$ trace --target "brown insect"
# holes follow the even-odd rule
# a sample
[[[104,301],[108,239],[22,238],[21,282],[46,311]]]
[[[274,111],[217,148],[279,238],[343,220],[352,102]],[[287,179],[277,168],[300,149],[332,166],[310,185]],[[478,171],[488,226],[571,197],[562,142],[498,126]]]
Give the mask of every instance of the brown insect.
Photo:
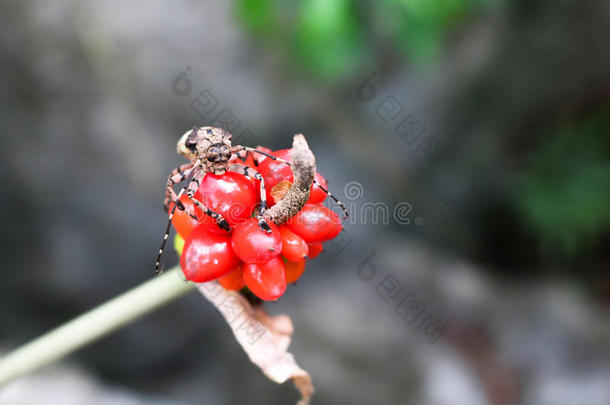
[[[239,153],[258,153],[270,158],[290,165],[290,162],[253,148],[239,145],[231,146],[232,135],[223,129],[214,127],[195,127],[183,134],[177,144],[177,152],[191,161],[175,169],[169,175],[166,188],[166,195],[164,203],[165,210],[169,211],[170,202],[174,202],[169,218],[161,246],[158,253],[155,267],[157,274],[161,272],[159,268],[161,259],[171,228],[171,220],[176,209],[185,210],[184,206],[179,200],[184,193],[205,214],[216,220],[218,227],[230,232],[230,225],[221,215],[208,208],[193,196],[199,187],[200,183],[207,173],[221,175],[230,170],[242,173],[246,176],[260,180],[260,195],[261,203],[257,216],[259,228],[267,232],[272,232],[263,215],[267,207],[266,200],[266,193],[264,180],[260,173],[250,167],[230,160],[235,155],[244,158]],[[314,180],[318,186],[334,200],[343,210],[347,218],[348,213],[344,205],[325,188]],[[186,183],[180,190],[177,195],[173,189],[174,185],[186,179]],[[197,219],[194,215],[190,214],[193,218]]]

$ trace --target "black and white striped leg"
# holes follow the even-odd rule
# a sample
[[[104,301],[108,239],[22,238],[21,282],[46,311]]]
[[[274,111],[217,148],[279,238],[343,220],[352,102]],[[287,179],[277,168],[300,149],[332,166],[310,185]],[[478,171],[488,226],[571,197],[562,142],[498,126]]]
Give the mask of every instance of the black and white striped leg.
[[[172,171],[168,177],[166,188],[166,193],[164,201],[164,208],[167,213],[169,210],[169,203],[172,201],[178,201],[176,194],[173,188],[174,184],[180,183],[185,180],[188,175],[189,171],[193,166],[192,162],[181,165],[181,166]],[[178,203],[178,208],[184,211],[184,206],[179,202]]]
[[[318,182],[314,178],[313,183],[317,184],[319,188],[327,194],[334,202],[340,206],[344,213],[343,219],[345,219],[350,215],[344,204],[339,200],[337,198]],[[258,153],[263,155],[271,159],[290,165],[290,162],[280,158],[278,158],[272,155],[254,148],[243,146],[236,146],[236,148],[242,148],[238,150],[245,150],[249,152]]]
[[[343,211],[344,215],[343,219],[345,219],[349,216],[349,212],[348,211],[342,202],[339,200],[327,189],[314,179],[314,183],[318,185],[318,187],[328,195],[336,204],[340,206]]]
[[[277,157],[266,152],[255,149],[255,148],[238,145],[232,148],[232,153],[237,153],[242,151],[246,151],[252,153],[257,153],[265,156],[272,159],[273,160],[275,160],[289,164],[291,163],[283,159]]]
[[[241,151],[236,152],[237,156],[239,159],[244,160],[247,158],[248,154],[248,152],[244,150],[239,150]]]
[[[245,175],[246,177],[250,177],[260,181],[260,194],[261,204],[259,213],[257,216],[259,228],[264,231],[270,234],[271,230],[269,225],[266,221],[263,216],[264,213],[267,208],[265,183],[263,178],[261,174],[248,166],[241,164],[235,164],[230,167],[230,171],[241,173]]]
[[[180,192],[176,196],[175,203],[170,212],[162,243],[159,250],[156,261],[155,268],[156,273],[159,274],[163,271],[160,268],[160,264],[163,253],[170,233],[171,227],[171,221],[175,212],[175,211],[178,206],[178,202],[180,198],[186,191],[191,182],[198,171],[200,163],[199,159],[192,166],[188,171],[187,180],[185,186],[181,188]]]
[[[200,171],[193,179],[189,185],[186,192],[188,197],[197,207],[201,209],[203,213],[207,215],[216,220],[218,226],[228,232],[230,231],[230,227],[229,223],[225,220],[223,216],[210,209],[204,205],[201,201],[197,200],[194,196],[199,187],[201,181],[206,174],[204,171]],[[193,218],[198,219],[195,215],[191,215]]]

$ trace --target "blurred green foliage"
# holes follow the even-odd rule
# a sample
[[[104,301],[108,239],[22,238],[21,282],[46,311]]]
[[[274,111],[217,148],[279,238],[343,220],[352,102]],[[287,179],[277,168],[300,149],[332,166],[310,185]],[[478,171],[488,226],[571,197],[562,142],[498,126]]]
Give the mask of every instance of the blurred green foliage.
[[[353,66],[362,63],[363,57],[368,56],[368,49],[364,43],[363,29],[352,3],[348,0],[311,0],[302,2],[298,23],[295,27],[294,38],[294,52],[307,70],[312,72],[324,79],[330,79],[342,76],[351,71]]]
[[[578,124],[565,127],[545,139],[538,149],[532,154],[530,163],[520,179],[515,195],[516,202],[524,219],[541,241],[543,247],[554,250],[558,248],[565,254],[572,256],[585,253],[596,245],[596,239],[610,228],[610,129],[610,111],[606,111]]]
[[[299,1],[261,0],[237,0],[237,12],[240,20],[257,37],[274,45],[277,51],[284,53],[298,66],[317,79],[332,82],[348,79],[365,65],[379,57],[378,53],[387,48],[417,64],[427,63],[437,58],[448,33],[461,22],[488,6],[497,4],[502,0],[380,0],[376,2],[361,2],[350,0],[307,0]],[[390,46],[379,46],[386,43]]]
[[[484,12],[504,4],[504,0],[389,0],[367,1],[341,0],[236,0],[238,18],[255,38],[270,45],[275,53],[285,56],[291,63],[315,79],[328,83],[348,81],[389,52],[414,65],[426,66],[438,60],[447,39],[461,27]],[[610,228],[610,164],[608,160],[609,142],[610,125],[607,112],[581,123],[561,129],[550,136],[532,152],[529,166],[518,178],[515,190],[515,203],[525,223],[539,239],[543,247],[557,248],[569,255],[578,255],[595,248],[596,240]]]
[[[390,22],[388,34],[402,52],[409,58],[419,62],[429,62],[434,60],[438,57],[445,38],[452,28],[456,27],[461,22],[466,21],[469,16],[473,16],[486,7],[499,4],[501,0],[444,0],[440,1],[432,0],[384,0],[377,4],[381,4],[382,19],[385,23]]]

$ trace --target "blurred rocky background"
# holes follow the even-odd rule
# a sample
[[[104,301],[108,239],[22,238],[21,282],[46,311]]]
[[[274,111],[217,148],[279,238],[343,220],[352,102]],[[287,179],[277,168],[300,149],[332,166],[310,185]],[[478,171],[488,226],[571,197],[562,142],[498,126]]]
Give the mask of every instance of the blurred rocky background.
[[[5,352],[92,307],[154,276],[153,262],[166,220],[161,205],[166,174],[183,161],[174,153],[178,136],[194,125],[222,125],[245,145],[262,144],[275,149],[288,147],[294,133],[304,132],[331,189],[353,212],[340,239],[309,265],[304,276],[269,312],[291,314],[296,331],[291,350],[315,380],[318,404],[521,404],[610,405],[610,51],[610,4],[606,1],[491,0],[433,1],[266,0],[146,2],[84,2],[66,1],[29,2],[3,1],[0,6],[0,161],[1,194],[0,351]],[[0,390],[0,404],[285,404],[297,401],[291,385],[275,386],[250,364],[216,310],[195,292],[57,364]],[[168,267],[178,260],[171,253],[165,258]]]

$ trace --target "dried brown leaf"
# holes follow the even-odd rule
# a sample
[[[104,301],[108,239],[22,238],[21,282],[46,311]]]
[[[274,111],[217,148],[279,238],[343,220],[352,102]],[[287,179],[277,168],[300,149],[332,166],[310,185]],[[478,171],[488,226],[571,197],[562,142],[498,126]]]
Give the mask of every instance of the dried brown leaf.
[[[269,379],[280,384],[292,378],[295,387],[300,391],[302,399],[296,405],[308,405],[315,390],[308,372],[298,366],[292,354],[287,351],[294,330],[291,319],[286,315],[269,316],[261,306],[253,307],[244,296],[237,292],[226,290],[216,282],[211,282],[199,284],[198,289],[221,313],[231,328],[237,340],[253,363],[257,365]]]

